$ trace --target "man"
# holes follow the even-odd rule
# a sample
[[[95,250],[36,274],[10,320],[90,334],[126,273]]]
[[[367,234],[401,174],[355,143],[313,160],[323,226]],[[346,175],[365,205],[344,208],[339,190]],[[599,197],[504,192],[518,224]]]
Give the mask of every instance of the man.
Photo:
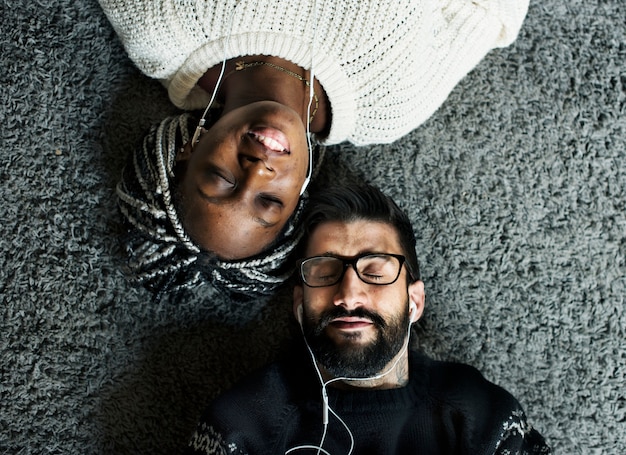
[[[294,287],[293,310],[302,330],[304,345],[285,361],[269,366],[215,401],[205,415],[190,443],[190,453],[269,454],[312,453],[337,454],[542,454],[550,452],[542,437],[528,423],[519,403],[506,391],[483,378],[473,367],[456,363],[438,362],[408,349],[411,324],[421,317],[424,307],[424,286],[420,280],[413,232],[407,216],[387,197],[370,185],[340,187],[324,191],[311,200],[307,221],[308,232],[304,242],[304,259],[298,262],[299,283]]]

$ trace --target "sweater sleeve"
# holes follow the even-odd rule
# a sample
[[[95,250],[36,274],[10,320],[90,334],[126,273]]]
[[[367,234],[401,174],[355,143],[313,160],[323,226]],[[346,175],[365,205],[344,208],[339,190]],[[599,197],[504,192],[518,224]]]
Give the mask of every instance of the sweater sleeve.
[[[525,414],[520,409],[511,414],[508,420],[503,423],[503,430],[497,443],[494,455],[526,454],[531,455],[549,454],[552,453],[545,441],[538,431],[533,428],[527,420]]]
[[[493,47],[505,47],[511,44],[517,38],[528,9],[529,4],[529,0],[472,0],[471,3],[484,9],[501,24],[500,30]]]
[[[260,387],[259,391],[266,390],[266,393],[255,394],[248,388],[235,387],[219,397],[206,409],[189,442],[185,455],[242,455],[267,453],[266,449],[273,441],[273,425],[276,419],[272,413],[271,401],[274,396],[271,390]],[[268,409],[266,419],[265,414]]]
[[[543,438],[532,426],[528,421],[522,407],[516,398],[503,388],[488,381],[478,371],[468,366],[470,370],[468,377],[468,383],[469,387],[465,392],[470,394],[470,402],[475,411],[474,418],[470,418],[473,428],[468,435],[470,446],[474,447],[471,453],[479,453],[499,455],[535,455],[551,453]]]
[[[529,0],[447,0],[441,7],[442,18],[444,22],[436,27],[435,33],[441,37],[444,43],[448,43],[450,51],[457,47],[464,51],[453,57],[458,62],[463,62],[463,58],[471,58],[464,54],[475,52],[477,57],[481,58],[492,49],[505,47],[513,43],[518,35],[528,10]]]
[[[196,429],[191,439],[185,452],[185,455],[217,455],[238,454],[243,452],[237,451],[229,451],[227,446],[221,433],[212,426],[205,422],[201,422]]]

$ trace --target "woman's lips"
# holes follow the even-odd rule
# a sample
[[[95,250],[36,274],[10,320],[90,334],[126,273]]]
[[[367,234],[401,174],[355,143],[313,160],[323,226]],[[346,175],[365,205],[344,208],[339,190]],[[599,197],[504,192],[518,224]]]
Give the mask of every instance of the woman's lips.
[[[266,149],[269,151],[284,154],[290,154],[290,145],[287,136],[279,130],[269,127],[260,127],[258,128],[254,128],[248,131],[248,135],[253,139],[261,144]]]

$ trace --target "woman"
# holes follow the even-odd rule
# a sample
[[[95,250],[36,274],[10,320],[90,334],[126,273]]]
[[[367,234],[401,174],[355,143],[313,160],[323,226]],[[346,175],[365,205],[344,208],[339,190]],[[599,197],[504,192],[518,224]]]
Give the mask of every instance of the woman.
[[[460,79],[475,66],[490,49],[508,45],[515,39],[527,10],[528,0],[343,0],[273,0],[266,2],[231,0],[186,2],[171,0],[99,1],[120,37],[131,59],[144,73],[163,82],[174,105],[189,111],[207,108],[200,122],[187,114],[163,122],[146,137],[143,149],[137,151],[118,189],[123,213],[136,230],[129,242],[131,266],[142,282],[154,289],[189,285],[206,278],[218,285],[243,293],[270,292],[286,278],[285,262],[298,238],[298,216],[304,202],[306,183],[321,158],[313,154],[310,139],[323,145],[348,141],[356,145],[392,142],[411,131],[432,115]]]

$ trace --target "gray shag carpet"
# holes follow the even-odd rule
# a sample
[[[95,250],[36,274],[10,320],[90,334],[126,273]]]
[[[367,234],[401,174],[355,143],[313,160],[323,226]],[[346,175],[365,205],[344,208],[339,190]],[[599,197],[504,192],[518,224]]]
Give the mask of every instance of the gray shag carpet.
[[[338,180],[352,173],[381,187],[407,210],[414,221],[429,306],[419,331],[422,348],[437,357],[468,362],[519,398],[531,420],[559,454],[626,454],[626,8],[621,0],[535,0],[518,40],[511,48],[494,51],[457,87],[448,100],[426,124],[395,144],[356,149],[348,145],[331,149],[321,179]],[[267,301],[229,302],[206,285],[184,296],[153,302],[148,292],[130,285],[122,271],[121,228],[113,191],[127,152],[150,123],[174,112],[161,86],[140,74],[131,64],[95,0],[0,1],[1,46],[0,255],[0,452],[4,454],[171,454],[181,451],[205,403],[247,372],[273,358],[289,335],[290,292],[286,291]]]

